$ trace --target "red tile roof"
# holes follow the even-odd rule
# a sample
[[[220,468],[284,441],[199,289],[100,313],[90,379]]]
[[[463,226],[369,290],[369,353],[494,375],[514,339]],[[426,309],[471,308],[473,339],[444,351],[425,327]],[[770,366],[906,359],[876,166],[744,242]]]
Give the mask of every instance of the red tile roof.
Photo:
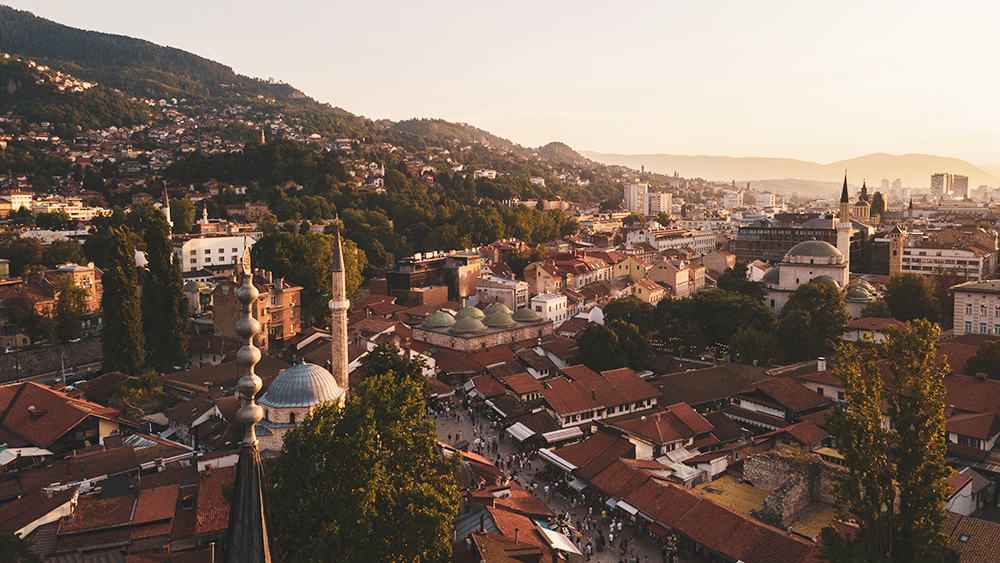
[[[945,405],[968,412],[987,413],[992,413],[1000,415],[1000,381],[987,379],[981,380],[974,377],[959,375],[951,375],[943,379],[947,390],[944,400]]]
[[[36,446],[46,448],[90,416],[118,422],[119,411],[86,401],[72,398],[32,382],[25,382],[0,387],[0,427]]]
[[[950,417],[946,421],[946,432],[987,440],[1000,433],[1000,417],[992,413],[983,413],[981,414],[961,414]]]
[[[849,322],[849,328],[862,330],[881,331],[887,326],[892,326],[901,331],[908,330],[908,326],[904,323],[890,318],[864,317],[866,318],[854,319]]]
[[[786,378],[777,378],[757,382],[756,388],[793,413],[801,411],[820,407],[831,404],[830,400],[798,383]]]
[[[229,519],[229,507],[223,498],[222,489],[223,484],[233,482],[235,477],[235,467],[214,469],[211,474],[203,473],[200,481],[197,508],[197,522],[196,531],[198,535],[220,531],[227,528]]]
[[[504,383],[513,391],[519,395],[539,391],[542,389],[542,385],[528,373],[519,373],[503,379]]]
[[[67,533],[91,530],[96,530],[129,524],[132,519],[137,497],[136,493],[106,499],[93,496],[80,496],[72,521],[65,519],[61,522],[58,533],[62,535]]]
[[[542,395],[557,414],[561,416],[607,407],[619,406],[655,398],[659,396],[659,392],[628,368],[602,372],[598,378],[575,381],[559,379],[548,382],[550,388],[542,390]]]
[[[71,487],[63,491],[54,493],[50,498],[46,492],[39,491],[15,500],[0,507],[0,533],[11,534],[48,514],[70,500],[76,495],[77,487]]]
[[[960,473],[956,473],[946,478],[946,483],[949,488],[949,492],[948,499],[950,499],[956,495],[960,490],[972,481],[972,477],[968,475]]]
[[[601,378],[600,374],[581,364],[576,366],[566,367],[561,370],[564,375],[568,378],[575,381],[582,381]]]
[[[811,422],[803,421],[784,428],[782,432],[786,433],[802,444],[807,445],[817,442],[829,436],[828,433]]]
[[[173,517],[179,489],[178,484],[148,489],[143,489],[140,493],[136,504],[134,516],[132,520],[133,524],[144,524],[161,520],[169,520]]]

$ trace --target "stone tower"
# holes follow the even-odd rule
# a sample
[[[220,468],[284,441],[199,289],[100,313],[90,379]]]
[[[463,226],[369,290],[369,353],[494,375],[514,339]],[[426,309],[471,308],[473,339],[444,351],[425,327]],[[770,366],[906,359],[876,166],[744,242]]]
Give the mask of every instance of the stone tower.
[[[848,192],[846,172],[844,181],[840,205],[840,211],[836,226],[837,234],[837,249],[845,256],[845,260],[849,263],[850,255],[851,219],[851,205]]]
[[[331,313],[331,362],[330,371],[339,387],[345,391],[343,397],[346,398],[349,387],[348,374],[347,318],[350,305],[346,292],[346,281],[340,233],[338,228],[335,235],[336,238],[331,273],[332,278],[330,307]]]
[[[907,236],[906,232],[901,230],[898,225],[889,233],[889,275],[892,276],[903,272],[902,267],[902,262],[903,252],[906,245],[906,240]]]

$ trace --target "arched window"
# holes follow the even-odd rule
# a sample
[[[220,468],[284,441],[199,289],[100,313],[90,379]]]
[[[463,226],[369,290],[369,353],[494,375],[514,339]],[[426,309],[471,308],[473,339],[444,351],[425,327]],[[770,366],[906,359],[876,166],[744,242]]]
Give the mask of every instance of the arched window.
[[[289,423],[294,424],[296,423],[296,413],[293,412],[289,414]]]

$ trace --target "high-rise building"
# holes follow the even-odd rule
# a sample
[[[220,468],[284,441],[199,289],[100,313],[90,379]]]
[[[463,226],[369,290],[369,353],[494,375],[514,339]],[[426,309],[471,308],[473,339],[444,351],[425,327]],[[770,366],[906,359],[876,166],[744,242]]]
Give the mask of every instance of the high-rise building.
[[[724,194],[723,201],[724,208],[729,209],[735,209],[743,206],[743,197],[744,195],[742,191],[733,191]]]
[[[659,192],[649,192],[647,195],[647,215],[654,216],[662,212],[669,214],[671,210],[672,198],[671,194]]]
[[[952,194],[954,177],[951,173],[936,173],[931,175],[930,193],[929,195],[931,200],[935,201],[939,200]]]
[[[956,198],[969,198],[971,195],[969,191],[969,181],[968,176],[962,175],[953,175],[953,192]]]
[[[887,192],[890,188],[890,181],[887,179],[882,179],[881,182],[881,190],[883,193]]]
[[[624,185],[624,202],[626,210],[630,212],[645,215],[647,214],[647,202],[648,184],[644,183],[633,183]]]

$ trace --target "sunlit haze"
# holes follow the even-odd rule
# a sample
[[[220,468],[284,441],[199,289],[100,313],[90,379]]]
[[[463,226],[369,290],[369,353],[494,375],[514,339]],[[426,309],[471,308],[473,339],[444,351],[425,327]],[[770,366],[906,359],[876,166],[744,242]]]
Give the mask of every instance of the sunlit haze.
[[[994,71],[1000,3],[759,1],[753,2],[411,2],[204,2],[39,2],[7,0],[8,5],[72,27],[131,36],[186,50],[232,67],[239,74],[285,81],[316,99],[374,119],[438,118],[471,124],[528,147],[561,140],[576,149],[620,153],[654,153],[786,157],[825,163],[875,152],[936,154],[981,163],[1000,161],[1000,74]]]

